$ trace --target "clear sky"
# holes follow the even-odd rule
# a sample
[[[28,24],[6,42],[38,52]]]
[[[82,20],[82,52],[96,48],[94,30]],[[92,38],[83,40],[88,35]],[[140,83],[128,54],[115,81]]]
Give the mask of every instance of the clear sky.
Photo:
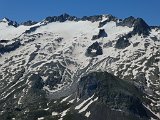
[[[31,20],[39,21],[43,19],[48,16],[61,15],[59,14],[66,13],[77,16],[77,17],[81,17],[85,15],[107,14],[111,14],[115,16],[120,18],[124,18],[130,16],[141,17],[146,20],[147,23],[151,25],[160,25],[160,0],[0,0],[0,19],[6,17],[12,20],[20,22]]]

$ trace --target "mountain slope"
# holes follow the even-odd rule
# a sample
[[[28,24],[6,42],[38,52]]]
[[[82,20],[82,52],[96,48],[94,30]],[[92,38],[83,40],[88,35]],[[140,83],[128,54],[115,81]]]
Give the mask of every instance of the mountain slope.
[[[160,29],[157,27],[149,27],[143,19],[130,17],[122,20],[110,15],[101,15],[79,18],[65,14],[58,16],[48,17],[41,22],[27,23],[18,25],[8,24],[10,20],[2,20],[0,23],[0,91],[0,114],[3,119],[9,119],[13,118],[20,119],[37,119],[41,117],[50,116],[55,118],[53,119],[65,118],[66,113],[68,108],[72,107],[76,104],[73,100],[77,99],[75,93],[78,87],[78,81],[91,72],[105,71],[122,79],[132,82],[131,88],[126,88],[123,86],[124,82],[118,82],[118,86],[115,86],[115,90],[121,87],[122,91],[128,91],[131,95],[136,93],[132,89],[135,86],[139,88],[142,94],[135,94],[140,101],[141,107],[146,112],[144,116],[148,119],[159,117],[160,105],[160,73]],[[104,109],[109,112],[109,111],[113,114],[121,114],[121,111],[112,113],[111,106],[113,105],[107,105],[108,109],[100,106],[92,109],[101,109],[97,114]],[[70,99],[70,104],[65,104],[57,103],[55,102],[67,97]],[[101,99],[90,96],[83,98],[79,101],[84,101],[87,99],[94,101],[100,100]],[[75,110],[72,110],[79,119],[86,118],[85,115],[77,114]],[[151,111],[154,115],[148,114],[147,111]],[[134,111],[130,111],[133,116],[134,119]],[[138,112],[136,117],[142,115]],[[127,109],[123,110],[127,113]],[[111,90],[111,93],[116,92]],[[108,88],[103,87],[104,90]],[[99,73],[93,73],[96,75]],[[146,99],[140,99],[142,97]],[[55,107],[57,111],[54,111]],[[139,117],[135,119],[140,119]]]

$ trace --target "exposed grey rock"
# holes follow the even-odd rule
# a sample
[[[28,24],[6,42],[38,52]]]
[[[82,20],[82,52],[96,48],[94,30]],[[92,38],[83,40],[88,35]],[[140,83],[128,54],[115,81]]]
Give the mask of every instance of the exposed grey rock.
[[[118,19],[115,17],[111,15],[106,16],[108,19],[104,21],[99,23],[99,28],[102,27],[109,22],[113,21],[116,22],[117,22]]]
[[[3,53],[12,51],[20,47],[21,44],[19,40],[16,41],[11,44],[7,45],[5,45],[5,46],[1,44],[0,45],[0,53],[3,54]]]
[[[4,21],[0,21],[1,22],[5,22],[10,26],[18,27],[20,25],[18,23],[7,18],[3,18],[6,20]]]
[[[60,37],[58,38],[56,38],[55,41],[57,41],[59,43],[65,38]]]
[[[107,37],[107,34],[104,29],[100,29],[98,35],[93,35],[92,40],[95,40],[101,38]]]
[[[103,15],[96,15],[92,16],[85,16],[81,18],[81,20],[86,21],[87,20],[93,22],[101,21],[103,17]]]
[[[64,22],[68,20],[71,21],[77,21],[78,18],[74,16],[71,16],[65,13],[59,16],[55,16],[51,17],[51,16],[48,17],[44,20],[50,23],[51,22],[57,22],[55,21]]]
[[[98,55],[102,55],[103,53],[102,47],[100,46],[98,42],[93,43],[91,46],[89,46],[86,52],[86,55],[89,56],[93,56],[93,57]],[[93,50],[96,50],[96,52],[93,52]]]
[[[38,27],[39,28],[41,26],[34,26],[36,27],[31,27],[30,29],[25,31],[26,34],[30,34],[32,32],[36,31]]]
[[[38,74],[32,74],[30,78],[29,77],[29,81],[31,81],[31,83],[30,83],[32,87],[30,88],[37,89],[42,89],[44,85],[43,80]]]
[[[151,28],[150,27],[142,18],[135,18],[131,16],[132,17],[129,17],[125,19],[121,22],[116,24],[119,26],[124,26],[133,27],[133,31],[132,31],[128,34],[125,36],[128,38],[134,35],[138,34],[139,35],[143,35],[144,37],[149,35],[150,33]]]
[[[103,47],[113,47],[113,44],[110,40],[109,42],[104,44]]]
[[[137,19],[134,24],[134,28],[131,34],[134,35],[136,34],[141,35],[148,36],[150,34],[150,30],[151,30],[147,23],[141,18],[137,18]]]
[[[144,119],[148,119],[151,114],[152,113],[148,113],[148,112],[142,104],[143,94],[139,89],[132,84],[126,81],[121,80],[118,78],[106,72],[93,72],[81,78],[81,79],[78,86],[78,94],[81,99],[89,97],[93,95],[97,96],[99,98],[98,105],[99,103],[99,107],[103,108],[104,106],[113,109],[111,110],[121,109],[123,112],[124,110],[124,115],[125,117],[125,112],[137,116],[139,116]],[[155,117],[153,114],[152,115]]]
[[[8,43],[10,41],[8,40],[0,40],[0,43]]]
[[[123,49],[129,46],[130,44],[129,40],[124,37],[122,37],[118,39],[116,43],[115,48],[122,49]]]
[[[34,21],[28,20],[30,21],[27,21],[21,24],[27,26],[31,26],[36,24],[39,23]]]
[[[131,16],[127,18],[126,18],[120,22],[116,24],[119,26],[124,26],[133,27],[136,20],[137,19],[132,16]]]

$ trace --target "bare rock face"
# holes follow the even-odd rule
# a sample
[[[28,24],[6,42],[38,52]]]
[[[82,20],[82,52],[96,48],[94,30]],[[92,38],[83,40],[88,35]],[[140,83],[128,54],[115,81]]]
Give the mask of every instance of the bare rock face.
[[[13,42],[15,43],[10,44],[3,46],[5,45],[0,44],[0,53],[2,54],[7,52],[11,52],[11,51],[15,50],[20,47],[21,44],[19,40],[17,41]]]
[[[30,83],[33,89],[42,89],[44,85],[43,79],[37,74],[32,74],[30,78],[28,79],[32,82]]]
[[[33,33],[31,32],[37,31],[35,30],[41,26],[35,26],[33,27],[32,27],[28,30],[25,31],[26,34]]]
[[[7,18],[5,18],[1,21],[0,22],[3,22],[8,24],[8,26],[10,26],[18,27],[20,25],[18,23]]]
[[[142,104],[141,100],[142,100],[143,93],[137,88],[132,84],[126,81],[121,80],[118,78],[106,72],[93,72],[81,78],[81,79],[78,86],[78,92],[79,98],[84,99],[82,98],[92,97],[90,96],[95,95],[94,97],[98,96],[99,100],[97,104],[94,105],[99,105],[99,107],[104,108],[101,106],[105,106],[111,108],[112,108],[112,110],[120,109],[125,111],[124,114],[123,116],[120,115],[121,117],[126,119],[127,118],[127,114],[125,114],[125,112],[128,112],[130,114],[130,118],[132,118],[134,116],[136,119],[136,115],[141,116],[141,118],[146,119],[147,119],[150,113],[147,112],[145,108]],[[119,117],[115,117],[116,120]],[[103,116],[102,119],[104,119]],[[97,112],[93,113],[94,114]]]
[[[139,35],[148,36],[150,33],[151,28],[150,27],[142,18],[135,18],[132,16],[131,16],[127,18],[116,24],[119,26],[127,26],[131,28],[132,26],[134,28],[132,32],[130,32],[128,36],[132,36],[138,34]]]
[[[102,38],[107,37],[107,34],[104,29],[100,29],[98,35],[93,35],[92,40],[94,40]]]
[[[65,13],[59,16],[54,16],[52,17],[50,16],[45,19],[45,21],[51,23],[49,22],[54,22],[58,21],[61,22],[65,22],[67,20],[72,21],[76,21],[79,19],[77,17],[68,15],[68,14]]]
[[[93,22],[101,21],[103,17],[103,15],[97,15],[93,16],[85,16],[81,18],[81,20],[86,21],[87,20]]]
[[[39,23],[34,21],[28,20],[30,21],[27,21],[23,23],[22,24],[22,25],[27,26],[31,26],[36,24]]]
[[[134,28],[132,34],[135,35],[135,34],[147,36],[150,34],[150,30],[151,30],[147,23],[141,18],[137,18],[137,19],[134,24]]]
[[[132,16],[131,16],[127,18],[126,18],[120,22],[116,24],[119,26],[124,26],[133,27],[136,20],[137,19]]]
[[[113,21],[116,22],[119,20],[115,17],[111,15],[107,15],[106,18],[107,16],[107,20],[101,21],[99,24],[99,28],[103,27],[103,26],[109,22]]]
[[[115,48],[122,49],[123,49],[129,46],[130,44],[129,39],[128,41],[125,37],[121,37],[121,39],[120,37],[116,43]]]
[[[89,56],[93,56],[102,55],[103,53],[102,47],[100,46],[98,42],[93,43],[91,46],[89,46],[86,52],[87,55]]]
[[[119,38],[117,42],[116,43],[115,48],[122,49],[123,49],[129,46],[130,44],[129,40],[128,39],[137,34],[138,35],[140,36],[141,35],[145,37],[149,35],[150,33],[151,28],[150,30],[150,28],[144,20],[140,18],[135,19],[135,18],[131,16],[131,17],[125,19],[121,22],[117,24],[123,26],[133,27],[133,31],[132,31],[125,35]]]

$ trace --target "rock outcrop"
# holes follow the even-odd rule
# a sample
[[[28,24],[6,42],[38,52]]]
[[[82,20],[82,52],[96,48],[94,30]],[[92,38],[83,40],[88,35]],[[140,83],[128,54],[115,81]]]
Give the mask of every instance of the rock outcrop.
[[[22,24],[22,25],[27,26],[31,26],[36,24],[39,23],[34,21],[28,20],[30,21],[27,21],[23,23]]]
[[[91,46],[89,46],[86,52],[86,55],[89,56],[93,56],[93,57],[98,55],[102,55],[103,53],[102,47],[100,46],[98,42],[93,43]]]
[[[92,40],[94,40],[102,38],[107,37],[107,34],[104,29],[99,29],[99,31],[98,35],[93,35]]]
[[[126,81],[120,79],[106,72],[93,72],[81,78],[81,79],[78,86],[78,92],[79,98],[83,99],[84,98],[90,97],[93,95],[99,99],[98,103],[94,105],[98,105],[101,109],[102,108],[105,106],[107,108],[109,108],[114,111],[121,109],[124,113],[122,116],[120,115],[123,119],[126,119],[129,115],[131,120],[132,117],[135,118],[138,116],[142,119],[148,119],[149,115],[151,115],[142,104],[143,94],[139,89],[132,84]],[[114,118],[117,119],[119,115],[119,113],[117,117]],[[104,118],[101,119],[105,120]],[[107,115],[107,110],[106,113]],[[93,113],[94,114],[97,112]]]
[[[129,46],[130,44],[129,40],[124,37],[122,37],[118,39],[116,43],[115,48],[122,49],[123,49]]]
[[[107,15],[106,17],[107,19],[103,21],[102,20],[99,24],[99,28],[102,27],[109,22],[113,21],[116,22],[119,20],[115,17],[111,15]]]
[[[2,54],[6,52],[10,52],[20,47],[21,44],[19,40],[17,41],[16,41],[13,43],[8,45],[4,45],[0,44],[0,53]]]
[[[71,15],[65,13],[59,16],[54,16],[52,17],[50,16],[45,19],[45,22],[50,22],[48,23],[52,22],[56,22],[59,21],[60,22],[64,22],[68,20],[71,21],[77,21],[78,19],[78,18],[74,16],[69,16]]]

